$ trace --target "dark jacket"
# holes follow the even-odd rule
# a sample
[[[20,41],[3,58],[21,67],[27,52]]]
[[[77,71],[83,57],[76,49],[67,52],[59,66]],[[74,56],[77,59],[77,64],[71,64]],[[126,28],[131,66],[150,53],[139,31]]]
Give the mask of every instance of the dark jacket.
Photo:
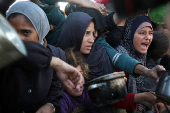
[[[61,49],[53,47],[49,45],[48,46],[47,48],[35,42],[30,42],[28,41],[23,43],[25,44],[28,53],[27,57],[26,57],[19,61],[1,70],[0,71],[0,101],[2,113],[19,113],[25,111],[30,113],[34,113],[41,107],[45,104],[47,103],[51,103],[56,107],[56,111],[60,111],[59,100],[63,94],[60,81],[59,81],[55,72],[52,68],[49,68],[50,63],[52,56],[53,55],[60,58],[60,59],[65,60],[65,55],[64,53]]]

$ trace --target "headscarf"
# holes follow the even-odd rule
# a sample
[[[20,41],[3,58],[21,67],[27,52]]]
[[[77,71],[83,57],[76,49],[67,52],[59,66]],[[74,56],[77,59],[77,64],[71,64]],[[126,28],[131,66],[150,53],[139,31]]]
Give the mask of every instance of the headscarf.
[[[61,34],[58,41],[56,45],[57,46],[64,50],[68,48],[70,48],[74,46],[76,50],[80,51],[80,49],[84,35],[87,28],[90,22],[91,22],[93,18],[88,15],[88,14],[80,12],[73,12],[73,14],[71,13],[67,18],[64,24],[63,25]]]
[[[107,25],[104,20],[103,16],[102,15],[98,10],[90,8],[81,7],[76,10],[77,11],[87,13],[87,14],[95,19],[95,30],[98,30],[98,36],[100,36],[102,32],[106,29]]]
[[[49,23],[45,13],[44,12],[39,6],[32,2],[28,1],[21,1],[19,2],[15,2],[6,13],[6,18],[7,18],[13,13],[20,13],[27,17],[30,20],[34,27],[38,35],[39,41],[39,43],[43,45],[43,40],[49,31],[50,29]]]
[[[74,46],[76,50],[80,51],[81,46],[85,32],[89,24],[92,20],[93,18],[88,15],[88,14],[81,12],[74,12],[69,15],[64,24],[62,30],[60,37],[56,46],[59,47],[64,50],[68,48],[70,48]],[[86,55],[84,55],[84,57],[89,66],[90,71],[89,80],[103,75],[111,73],[114,71],[113,66],[110,61],[109,56],[108,56],[104,47],[100,45],[94,43],[90,52],[90,54]]]
[[[146,54],[142,54],[136,51],[133,45],[133,40],[135,32],[140,29],[148,25],[148,26],[152,27],[149,25],[152,24],[150,20],[147,16],[141,15],[139,15],[128,19],[126,23],[125,30],[123,34],[123,38],[122,39],[119,46],[118,45],[117,50],[121,53],[127,54],[131,57],[137,60],[143,64],[144,65],[146,65]],[[138,76],[140,77],[134,78],[130,75],[128,77],[128,93],[140,93],[140,89],[143,87],[144,83],[144,76],[142,75]],[[141,24],[144,23],[147,22],[151,24],[147,24],[143,25]],[[142,27],[139,26],[142,25]]]
[[[150,19],[146,16],[142,15],[139,15],[132,18],[129,18],[127,21],[125,28],[125,30],[123,34],[123,39],[122,39],[120,44],[117,48],[118,51],[122,53],[128,54],[128,55],[142,63],[144,65],[146,65],[146,54],[141,54],[136,51],[133,45],[133,38],[136,31],[142,23],[147,22],[151,23]],[[129,81],[127,81],[131,83],[129,83],[128,84],[128,89],[129,93],[137,93],[137,89],[133,89],[137,86],[132,86],[136,84],[135,82],[134,84],[135,80],[134,82],[133,80],[133,84],[130,82],[132,82],[131,80],[132,78],[134,80],[133,77],[131,78],[131,75],[129,75]],[[142,82],[142,78],[140,75],[136,80],[140,83]]]

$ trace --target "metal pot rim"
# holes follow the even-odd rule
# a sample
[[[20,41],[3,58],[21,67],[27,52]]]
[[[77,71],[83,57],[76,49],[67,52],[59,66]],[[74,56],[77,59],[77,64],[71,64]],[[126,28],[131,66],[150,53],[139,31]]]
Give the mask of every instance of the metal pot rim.
[[[87,85],[93,84],[97,82],[103,81],[110,80],[118,78],[122,78],[125,77],[125,73],[122,71],[120,72],[116,72],[105,75],[101,76],[89,81],[88,82],[83,85],[85,86],[89,86]]]

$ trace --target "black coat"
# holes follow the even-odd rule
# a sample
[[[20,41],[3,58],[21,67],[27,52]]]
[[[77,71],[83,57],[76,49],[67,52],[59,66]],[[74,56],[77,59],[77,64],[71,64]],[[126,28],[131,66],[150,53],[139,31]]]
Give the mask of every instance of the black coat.
[[[49,45],[48,46],[47,48],[35,42],[24,42],[25,45],[28,52],[28,56],[25,58],[1,70],[0,71],[0,96],[1,112],[6,113],[19,113],[23,111],[29,112],[30,113],[34,113],[42,106],[47,103],[51,103],[56,107],[56,111],[59,111],[59,100],[62,96],[63,92],[60,81],[59,81],[55,72],[52,68],[49,68],[49,66],[52,56],[53,55],[60,58],[60,59],[65,60],[65,56],[64,52],[60,49]]]

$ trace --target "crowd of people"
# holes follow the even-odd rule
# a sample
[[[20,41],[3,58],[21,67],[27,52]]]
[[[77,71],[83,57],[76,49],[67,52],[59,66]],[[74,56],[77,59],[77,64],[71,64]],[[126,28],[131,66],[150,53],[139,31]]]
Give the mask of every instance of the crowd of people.
[[[7,66],[0,70],[0,113],[83,113],[120,113],[124,112],[131,113],[161,113],[165,105],[168,106],[166,102],[158,99],[152,93],[156,92],[156,87],[159,80],[158,72],[162,71],[169,70],[169,64],[170,58],[169,54],[170,41],[169,34],[163,30],[163,27],[156,31],[152,21],[147,13],[143,14],[144,13],[125,18],[119,18],[117,12],[107,13],[106,8],[103,4],[97,3],[87,0],[60,0],[69,2],[65,9],[65,12],[61,11],[56,5],[59,0],[33,0],[29,1],[21,1],[13,3],[6,12],[6,18],[15,29],[25,45],[28,55],[24,58],[12,64]],[[85,83],[98,77],[120,71],[124,71],[127,79],[127,95],[125,99],[118,102],[100,107],[95,106],[90,99],[88,92],[83,86]],[[77,109],[81,109],[83,107],[82,111],[76,112]]]

